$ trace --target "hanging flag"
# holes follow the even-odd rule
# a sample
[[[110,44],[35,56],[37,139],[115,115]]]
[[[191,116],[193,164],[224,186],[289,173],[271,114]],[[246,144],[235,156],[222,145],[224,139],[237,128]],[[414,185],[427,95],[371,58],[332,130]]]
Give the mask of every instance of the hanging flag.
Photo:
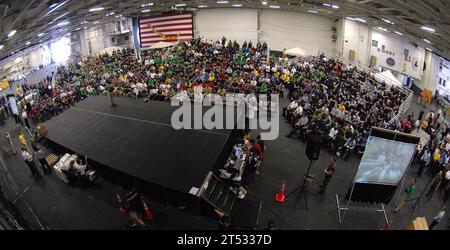
[[[156,15],[144,18],[139,19],[140,36],[141,46],[142,48],[149,47],[154,44],[160,42],[167,42],[174,43],[180,41],[193,40],[193,17],[192,13],[182,13],[180,14],[172,14]]]

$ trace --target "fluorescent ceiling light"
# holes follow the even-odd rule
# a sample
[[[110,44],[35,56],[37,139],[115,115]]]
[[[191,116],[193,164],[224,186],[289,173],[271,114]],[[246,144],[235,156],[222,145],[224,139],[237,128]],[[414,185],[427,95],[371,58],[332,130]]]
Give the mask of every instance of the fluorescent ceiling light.
[[[432,27],[422,26],[421,29],[431,32],[435,32],[435,29],[431,28]]]
[[[64,21],[57,24],[57,26],[60,26],[58,27],[63,26],[64,26],[70,23],[68,22],[70,21]]]
[[[232,7],[242,7],[242,4],[233,4]]]
[[[356,19],[351,17],[346,17],[347,20],[356,21]]]
[[[15,30],[13,30],[8,33],[8,38],[13,37],[11,36],[15,36],[13,35],[18,31]]]
[[[261,2],[263,5],[267,5],[269,3],[267,1],[263,1]]]
[[[49,6],[50,9],[55,7],[59,4],[58,3],[54,3]]]
[[[150,3],[142,4],[141,7],[145,7],[152,6],[155,4],[151,2]]]
[[[355,20],[361,22],[366,23],[366,20],[359,18],[354,18]]]
[[[0,50],[3,49],[4,45],[0,45]]]
[[[93,24],[99,24],[101,22],[97,21],[94,21]]]
[[[177,4],[174,6],[179,7],[183,7],[187,5],[186,3],[180,3],[182,4]]]
[[[221,0],[216,2],[216,3],[221,4],[225,4],[230,2],[227,0]]]
[[[340,7],[337,5],[332,5],[331,7],[335,9],[339,9]]]
[[[393,25],[395,23],[393,21],[386,19],[382,18],[381,20],[389,24]]]
[[[308,10],[309,13],[318,13],[318,11],[312,10]]]
[[[90,8],[89,11],[90,12],[100,11],[106,9],[103,7],[93,7],[95,8]]]
[[[426,42],[429,44],[431,44],[431,42],[429,40],[425,39],[422,40]]]
[[[280,7],[281,6],[275,5],[271,5],[270,8],[279,9]]]
[[[29,41],[25,44],[28,45],[32,43]]]
[[[152,10],[150,9],[145,9],[140,12],[144,13],[149,12]]]
[[[45,33],[40,33],[39,35],[38,33],[38,37],[42,37]]]
[[[207,8],[207,5],[199,5],[198,8]]]
[[[111,12],[106,14],[107,17],[111,16],[115,14],[115,12]]]
[[[81,25],[89,23],[89,21],[84,21],[80,23],[82,24]]]
[[[388,30],[387,29],[382,27],[378,27],[378,29],[383,31],[388,32]]]
[[[85,26],[84,25],[83,29],[87,29],[89,27]]]
[[[402,33],[398,31],[394,31],[394,33],[399,35],[403,36],[403,33]]]
[[[427,47],[426,50],[430,51],[431,53],[433,50]]]

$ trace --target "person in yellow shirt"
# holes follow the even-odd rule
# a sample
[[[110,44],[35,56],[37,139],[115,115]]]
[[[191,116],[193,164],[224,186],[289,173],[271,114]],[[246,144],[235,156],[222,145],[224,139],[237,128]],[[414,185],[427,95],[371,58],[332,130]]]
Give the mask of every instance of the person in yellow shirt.
[[[18,136],[19,140],[20,143],[22,147],[26,148],[28,151],[28,146],[25,135],[24,136],[23,132],[19,132]]]

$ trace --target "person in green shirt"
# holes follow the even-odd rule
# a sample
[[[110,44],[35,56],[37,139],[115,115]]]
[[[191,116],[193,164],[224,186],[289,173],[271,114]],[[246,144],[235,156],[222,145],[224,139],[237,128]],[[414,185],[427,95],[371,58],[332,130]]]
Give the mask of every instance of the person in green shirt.
[[[416,180],[417,179],[413,178],[410,185],[407,186],[404,191],[399,203],[395,209],[394,212],[397,213],[404,205],[409,199],[413,198],[413,195],[416,189]]]
[[[260,86],[259,92],[262,93],[266,93],[268,89],[267,85],[264,83]]]

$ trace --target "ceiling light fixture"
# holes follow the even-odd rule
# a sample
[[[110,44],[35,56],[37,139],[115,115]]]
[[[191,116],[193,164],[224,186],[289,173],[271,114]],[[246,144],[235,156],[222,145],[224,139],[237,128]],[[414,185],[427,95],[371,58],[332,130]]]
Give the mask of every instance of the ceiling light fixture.
[[[270,7],[271,8],[278,9],[281,7],[277,5],[272,5],[268,7]]]
[[[388,32],[388,29],[382,27],[378,27],[379,30],[383,31]]]
[[[403,33],[402,33],[398,31],[394,31],[394,33],[399,35],[402,36],[403,36]]]
[[[15,30],[13,30],[8,33],[8,38],[13,37],[11,36],[15,36],[13,35],[18,31]]]
[[[389,24],[393,25],[395,23],[393,21],[386,19],[382,18],[381,20]]]
[[[322,5],[328,7],[332,7],[332,4],[326,3],[322,3]]]
[[[355,18],[355,20],[361,22],[366,23],[366,20],[359,18]]]
[[[39,32],[38,37],[42,37],[45,33],[40,33]]]
[[[4,45],[0,45],[0,50],[4,48]]]
[[[242,4],[241,4],[235,3],[237,4],[233,4],[232,7],[242,7]]]
[[[109,12],[111,13],[107,13],[106,16],[108,17],[116,14],[114,13],[116,12]]]
[[[143,4],[140,6],[144,8],[145,7],[152,6],[155,4],[151,2],[149,3]]]
[[[217,1],[216,3],[221,4],[226,4],[230,2],[227,0],[219,0],[221,1]]]
[[[188,4],[184,3],[179,3],[181,4],[176,4],[175,7],[184,7]]]
[[[263,5],[267,5],[269,3],[267,1],[263,1],[261,2]]]
[[[97,21],[94,21],[93,24],[99,24],[101,22]]]
[[[435,33],[433,32],[435,32],[435,29],[430,27],[424,26],[422,26],[421,29],[431,32]]]
[[[100,11],[106,9],[103,7],[92,7],[94,8],[90,8],[89,11],[89,12],[93,12]]]
[[[68,22],[70,21],[64,21],[57,24],[58,27],[64,26],[70,23]]]
[[[25,44],[28,45],[32,43],[29,41]]]
[[[198,8],[207,8],[207,5],[199,5]]]
[[[422,40],[426,42],[429,44],[431,44],[431,42],[429,40],[425,39]]]
[[[140,12],[144,13],[149,12],[152,10],[150,9],[145,9]]]
[[[339,9],[340,7],[337,5],[332,5],[331,7],[335,9]]]
[[[312,10],[308,10],[309,13],[318,13],[318,11]]]
[[[58,4],[59,3],[54,3],[50,5],[49,8],[51,9],[57,6]]]
[[[427,47],[426,50],[428,50],[430,52],[434,51],[433,50]]]
[[[356,21],[356,19],[351,17],[346,17],[346,19],[352,21]]]

